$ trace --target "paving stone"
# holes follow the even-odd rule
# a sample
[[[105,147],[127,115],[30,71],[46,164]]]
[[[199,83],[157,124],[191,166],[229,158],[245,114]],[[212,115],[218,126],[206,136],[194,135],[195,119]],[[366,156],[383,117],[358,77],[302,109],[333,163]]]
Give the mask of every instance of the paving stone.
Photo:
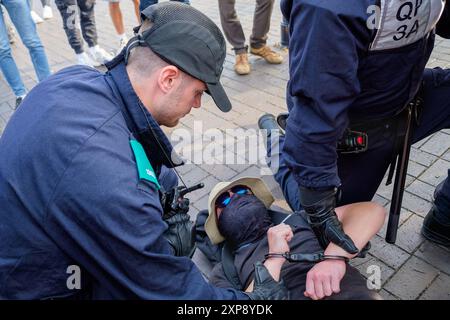
[[[197,166],[194,164],[187,164],[177,167],[176,168],[176,169],[180,174],[182,177],[195,168]]]
[[[418,163],[411,161],[410,160],[408,167],[408,174],[414,177],[417,177],[421,175],[427,168],[427,167]]]
[[[448,150],[443,156],[442,158],[450,162],[450,150]]]
[[[407,191],[427,201],[432,201],[435,188],[435,187],[423,182],[419,180],[414,180],[406,189]]]
[[[210,174],[203,170],[198,167],[196,167],[190,171],[185,175],[182,177],[185,182],[187,186],[191,186],[195,184],[199,183],[209,175]]]
[[[422,244],[422,245],[415,253],[416,256],[422,259],[432,265],[436,268],[444,272],[450,276],[450,250],[446,249],[427,240]]]
[[[0,117],[2,117],[7,123],[14,112],[13,110],[8,110],[6,111],[5,111],[1,113],[0,112]]]
[[[389,219],[389,215],[390,203],[388,203],[385,207],[387,215],[386,213],[386,216],[385,221],[382,227],[377,233],[380,237],[384,239],[386,235],[387,227]],[[402,208],[400,212],[399,224],[399,228],[403,223],[413,215],[413,213],[403,208]]]
[[[440,156],[450,148],[450,139],[448,135],[444,133],[438,132],[430,139],[424,144],[419,148],[422,150],[428,152],[437,156]]]
[[[371,200],[373,201],[380,205],[384,207],[385,206],[389,203],[389,202],[390,201],[385,198],[377,194],[375,194],[374,198]]]
[[[427,288],[438,274],[438,270],[425,262],[415,257],[411,257],[387,283],[384,288],[395,295],[402,299],[410,300],[418,298],[421,293]]]
[[[392,294],[387,291],[383,289],[379,292],[379,293],[385,301],[386,300],[399,300],[399,298],[398,298]]]
[[[351,265],[356,268],[360,272],[363,277],[367,279],[372,274],[369,268],[373,268],[373,266],[379,267],[381,272],[381,285],[384,285],[393,274],[394,274],[395,270],[384,263],[380,260],[373,256],[369,254],[364,258],[356,258],[351,261]]]
[[[208,202],[209,194],[206,195],[194,202],[192,202],[192,206],[194,210],[192,211],[195,211],[195,209],[197,214],[198,211],[203,210],[208,208]],[[191,217],[194,219],[195,219],[196,215],[195,216],[191,215],[191,211],[190,213]]]
[[[431,285],[430,287],[426,289],[424,293],[420,296],[420,300],[450,300],[450,276],[444,274],[440,274]]]
[[[204,187],[200,189],[190,193],[186,196],[190,199],[190,201],[194,203],[201,198],[206,195],[209,195],[211,190],[216,184],[220,182],[216,177],[210,175],[210,176],[207,177],[201,180],[200,182],[204,184]]]
[[[371,239],[372,247],[370,253],[377,258],[392,268],[396,269],[402,265],[410,256],[409,254],[396,246],[388,243],[382,238],[376,235]]]
[[[427,167],[429,166],[437,160],[437,156],[433,155],[422,150],[421,149],[413,148],[410,155],[410,160],[414,161]]]
[[[13,110],[12,109],[6,102],[3,103],[1,103],[0,106],[0,114],[3,113]]]
[[[417,215],[410,215],[412,216],[402,224],[398,230],[396,245],[401,248],[410,253],[412,253],[424,242],[424,238],[420,235],[420,231],[423,222],[423,218]]]
[[[421,198],[406,191],[404,193],[402,205],[405,208],[421,216],[421,217],[425,217],[431,207],[431,203]]]
[[[439,159],[419,177],[419,179],[431,185],[435,186],[441,181],[447,177],[447,173],[449,168],[450,168],[450,162],[440,159]]]

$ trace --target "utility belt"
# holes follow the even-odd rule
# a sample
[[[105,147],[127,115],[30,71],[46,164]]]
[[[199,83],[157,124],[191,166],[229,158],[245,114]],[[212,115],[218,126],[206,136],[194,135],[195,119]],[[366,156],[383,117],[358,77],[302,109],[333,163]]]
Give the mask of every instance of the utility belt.
[[[423,96],[423,84],[419,89],[413,100],[408,103],[402,110],[392,117],[351,124],[338,144],[337,151],[341,154],[361,153],[367,151],[369,147],[369,141],[379,140],[379,137],[371,136],[371,132],[380,132],[379,130],[388,130],[392,133],[394,138],[388,176],[386,185],[391,184],[395,172],[395,179],[391,202],[388,224],[386,234],[386,241],[389,243],[395,243],[397,232],[402,201],[412,140],[413,129],[420,124],[424,101]],[[359,128],[355,131],[351,128]],[[377,130],[370,130],[376,128]]]
[[[417,96],[401,110],[397,114],[379,119],[350,122],[350,126],[345,131],[342,138],[338,141],[337,150],[338,154],[349,154],[366,152],[369,147],[369,138],[375,138],[370,135],[374,128],[383,128],[394,133],[397,141],[401,144],[405,138],[405,134],[408,118],[408,113],[412,111],[412,119],[417,126],[420,122],[420,118],[423,99]]]

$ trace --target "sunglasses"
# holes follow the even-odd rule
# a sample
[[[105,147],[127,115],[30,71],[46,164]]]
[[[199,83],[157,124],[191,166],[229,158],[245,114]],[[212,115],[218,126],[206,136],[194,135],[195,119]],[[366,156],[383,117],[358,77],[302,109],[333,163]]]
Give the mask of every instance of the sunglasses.
[[[252,194],[252,193],[251,189],[246,186],[242,185],[237,185],[233,187],[228,191],[223,193],[217,198],[215,202],[215,206],[218,208],[224,208],[230,203],[231,199],[231,197],[230,192],[234,194],[244,195],[247,194]]]

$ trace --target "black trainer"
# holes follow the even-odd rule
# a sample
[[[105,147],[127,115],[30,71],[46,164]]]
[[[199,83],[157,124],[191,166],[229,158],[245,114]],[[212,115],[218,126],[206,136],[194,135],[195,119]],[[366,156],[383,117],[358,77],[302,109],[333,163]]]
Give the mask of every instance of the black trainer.
[[[280,130],[280,128],[277,123],[274,115],[267,113],[261,116],[258,121],[258,126],[260,129],[264,129],[270,132],[270,130]]]
[[[442,223],[436,218],[436,214],[438,210],[434,204],[430,210],[424,220],[421,232],[424,237],[430,241],[450,248],[450,224],[447,225]],[[445,180],[437,186],[434,194],[434,198],[436,198],[436,195],[442,187]]]
[[[289,113],[281,113],[277,116],[276,120],[278,124],[281,128],[282,130],[286,130],[288,115],[289,117]]]
[[[16,97],[15,108],[13,109],[17,109],[22,102],[23,101],[23,97],[19,96],[20,97]]]

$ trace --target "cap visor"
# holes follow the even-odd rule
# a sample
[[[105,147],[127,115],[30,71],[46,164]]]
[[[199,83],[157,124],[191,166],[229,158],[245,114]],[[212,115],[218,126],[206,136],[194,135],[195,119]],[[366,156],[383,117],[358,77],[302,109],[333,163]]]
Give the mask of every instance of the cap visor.
[[[217,84],[206,83],[207,88],[209,93],[217,106],[221,111],[226,112],[230,111],[232,107],[230,100],[229,100],[225,91],[220,82],[215,83]]]

